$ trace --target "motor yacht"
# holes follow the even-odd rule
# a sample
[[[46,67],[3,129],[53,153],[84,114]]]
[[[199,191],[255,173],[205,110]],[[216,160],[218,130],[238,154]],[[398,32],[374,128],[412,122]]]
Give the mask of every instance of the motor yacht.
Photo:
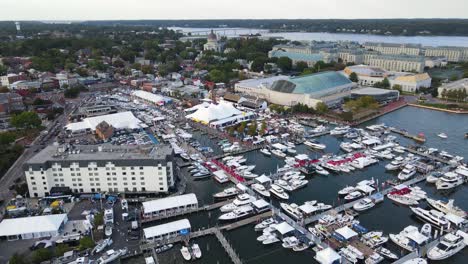
[[[213,194],[213,197],[216,199],[228,199],[237,195],[238,195],[239,191],[237,188],[232,187],[230,188],[224,189],[224,190],[215,194]]]
[[[389,236],[390,240],[399,246],[411,252],[413,252],[418,244],[419,243],[425,243],[428,239],[428,238],[419,233],[418,228],[410,225],[405,228],[398,234],[389,234]],[[419,241],[414,241],[409,239],[408,236],[413,237],[413,236],[418,237]]]
[[[251,187],[254,191],[267,198],[271,197],[270,196],[270,193],[263,185],[258,183],[255,183],[251,185]]]
[[[302,213],[298,210],[299,206],[297,204],[293,203],[289,204],[285,203],[280,203],[280,207],[290,216],[296,219],[297,220],[301,219],[303,217]]]
[[[288,154],[292,155],[296,155],[297,154],[297,150],[294,148],[292,148],[288,147],[287,152]]]
[[[440,172],[436,171],[434,172],[433,172],[429,175],[427,176],[426,181],[429,183],[436,183],[444,174]]]
[[[454,188],[463,184],[464,182],[462,176],[459,175],[453,172],[446,172],[436,183],[436,188],[439,190],[445,190]]]
[[[183,160],[188,161],[190,160],[190,156],[186,153],[181,153],[180,156]]]
[[[352,201],[362,197],[364,195],[360,192],[358,191],[354,191],[350,193],[343,198],[347,201]]]
[[[433,209],[431,210],[427,210],[417,207],[410,207],[410,208],[415,215],[422,220],[440,229],[443,228],[443,229],[447,229],[449,224],[449,221],[445,218],[445,214],[439,211]]]
[[[318,165],[314,165],[315,169],[316,169],[316,173],[320,174],[321,175],[329,175],[329,172],[320,166]]]
[[[290,236],[290,237],[283,238],[282,243],[283,248],[292,248],[298,245],[299,245],[300,241],[294,236]]]
[[[324,125],[320,125],[315,128],[308,131],[310,132],[315,133],[322,133],[326,131],[327,131],[327,127],[323,126]]]
[[[467,213],[462,209],[457,206],[454,205],[454,200],[452,199],[448,200],[448,202],[444,202],[440,200],[436,200],[428,198],[426,200],[429,206],[444,213],[458,215],[456,216],[462,217],[466,217]]]
[[[195,179],[198,179],[210,177],[210,172],[207,170],[200,170],[200,171],[192,175]]]
[[[246,217],[249,216],[254,213],[254,211],[252,207],[248,205],[242,205],[244,206],[240,206],[236,209],[228,213],[222,215],[217,219],[224,221],[231,221],[241,219]]]
[[[306,250],[308,247],[309,249],[309,245],[307,243],[299,242],[297,245],[293,246],[293,251],[298,252]]]
[[[307,186],[308,182],[307,180],[294,179],[289,182],[289,185],[282,187],[287,191],[291,192],[304,187]]]
[[[309,147],[316,149],[322,150],[326,148],[326,145],[324,144],[319,143],[315,141],[305,141],[304,144]]]
[[[365,242],[365,244],[372,248],[375,248],[380,246],[384,244],[388,241],[388,237],[384,236],[381,233],[380,235],[376,235],[368,238]]]
[[[268,149],[264,148],[260,150],[261,153],[267,156],[271,156],[272,153],[268,150]]]
[[[338,191],[338,194],[342,196],[348,195],[350,193],[356,190],[356,188],[352,186],[346,186],[346,187]]]
[[[400,156],[397,156],[392,162],[388,163],[385,167],[386,170],[398,170],[402,165],[404,161],[404,158]]]
[[[375,206],[375,204],[372,200],[368,198],[365,198],[363,199],[357,203],[356,202],[353,206],[353,209],[357,211],[364,211],[369,209]]]
[[[455,233],[448,233],[442,237],[442,238],[436,246],[430,249],[427,253],[427,257],[431,260],[443,260],[448,258],[454,255],[463,249],[466,245],[464,241],[464,237],[459,233],[463,231],[458,231]]]
[[[446,133],[439,133],[437,136],[443,139],[447,139],[448,137]]]
[[[100,253],[102,251],[107,247],[113,244],[113,242],[111,238],[107,238],[107,239],[102,240],[97,243],[97,244],[93,249],[91,253],[92,254]]]
[[[423,258],[421,258],[417,257],[419,258],[414,258],[406,261],[401,264],[425,264],[429,263]]]
[[[275,149],[274,148],[271,152],[272,154],[280,158],[285,158],[286,156],[286,154],[279,150]]]
[[[377,252],[381,255],[387,259],[392,260],[397,260],[399,257],[388,249],[383,247],[381,247],[377,249]]]
[[[191,260],[192,257],[190,252],[188,248],[189,247],[183,246],[182,247],[180,250],[181,253],[184,259],[188,261]]]
[[[417,172],[415,167],[411,165],[407,164],[404,168],[398,175],[398,179],[402,181],[405,181],[409,179],[417,173],[415,172]]]
[[[194,258],[200,259],[202,257],[202,253],[200,248],[198,244],[197,245],[196,243],[191,246],[191,247],[193,254],[196,257]]]
[[[270,193],[274,195],[276,197],[280,199],[284,199],[285,200],[289,199],[289,195],[284,191],[284,189],[279,186],[275,184],[272,184],[270,187]]]
[[[431,237],[432,235],[432,227],[429,223],[425,223],[421,228],[421,229],[420,233],[426,236],[427,237]]]
[[[379,254],[375,252],[374,252],[366,258],[364,263],[367,264],[376,264],[382,262],[384,259],[384,257]]]
[[[341,256],[349,262],[354,264],[358,262],[358,260],[354,253],[348,249],[347,248],[343,248],[338,252],[340,256]]]
[[[344,126],[342,127],[336,127],[332,130],[330,131],[330,135],[343,135],[349,132],[350,128],[349,126]]]
[[[277,236],[273,234],[269,234],[266,239],[262,241],[262,244],[267,245],[275,243],[281,241],[276,237]]]
[[[97,260],[97,262],[98,264],[102,264],[111,263],[127,253],[127,248],[123,248],[125,249],[115,250],[110,250],[106,251],[106,253]]]
[[[392,194],[388,194],[387,197],[389,199],[400,204],[405,205],[411,206],[412,205],[418,205],[419,203],[418,201],[413,198],[409,197],[405,195]]]
[[[234,210],[241,206],[249,204],[254,201],[256,200],[256,198],[247,194],[241,194],[236,197],[233,202],[222,206],[220,209],[221,212],[229,212]]]
[[[264,220],[258,224],[254,226],[255,231],[259,231],[263,230],[269,226],[276,223],[276,221],[272,218],[268,218]]]
[[[405,152],[405,148],[401,146],[397,146],[392,149],[392,150],[397,153],[403,154]]]

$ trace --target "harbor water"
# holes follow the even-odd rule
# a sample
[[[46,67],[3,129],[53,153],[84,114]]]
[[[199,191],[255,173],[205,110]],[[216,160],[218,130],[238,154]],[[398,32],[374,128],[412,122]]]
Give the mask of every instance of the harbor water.
[[[427,140],[424,146],[433,147],[468,158],[468,139],[464,139],[464,134],[468,128],[468,120],[466,116],[410,107],[406,107],[361,125],[364,126],[381,123],[398,128],[403,128],[414,134],[422,132],[426,135]],[[338,198],[337,191],[349,185],[354,185],[360,181],[373,178],[381,184],[388,180],[396,178],[396,174],[387,172],[384,167],[389,162],[385,160],[366,168],[349,173],[331,173],[327,176],[315,175],[309,178],[308,186],[292,193],[289,203],[301,204],[305,201],[315,200],[336,206],[344,202]],[[224,232],[225,236],[242,259],[244,263],[310,263],[316,263],[313,257],[315,253],[311,249],[301,252],[294,252],[289,249],[284,249],[280,243],[265,246],[255,240],[261,234],[255,232],[252,224],[230,231]],[[397,205],[386,198],[384,202],[367,211],[360,213],[357,218],[363,226],[370,230],[382,230],[386,235],[399,232],[408,225],[414,225],[420,227],[424,224],[414,217],[409,207]],[[202,259],[195,261],[199,263],[232,263],[214,236],[208,236],[195,239],[196,243],[200,244],[203,254]],[[221,185],[212,179],[198,181],[188,178],[186,193],[194,192],[197,196],[200,204],[204,205],[213,203],[212,194],[232,185],[228,184]],[[456,204],[468,212],[468,190],[466,184],[448,192],[437,191],[434,185],[423,182],[418,185],[425,190],[429,197],[440,199],[455,199]],[[253,151],[244,155],[247,159],[247,164],[256,164],[254,172],[258,174],[264,174],[274,173],[277,168],[284,165],[284,161],[273,156],[268,158],[258,151]],[[208,212],[203,212],[182,217],[190,220],[193,231],[218,225],[217,218],[220,214],[218,209]],[[342,140],[329,134],[316,139],[327,146],[324,153],[343,154],[338,146]],[[171,250],[160,255],[160,263],[184,263],[179,251],[181,245],[177,245]],[[460,264],[465,263],[468,256],[468,248],[446,260],[437,263],[451,263]],[[220,151],[216,144],[217,140],[212,140],[196,131],[194,137],[198,139],[203,146],[211,146],[216,151]],[[312,151],[303,144],[296,147],[298,153],[307,153],[311,158],[320,157],[322,153]],[[397,253],[404,253],[389,240],[387,247]],[[414,141],[398,136],[401,145],[415,144]],[[445,132],[448,136],[447,140],[436,137],[439,132]],[[427,205],[423,202],[419,205],[423,208]]]

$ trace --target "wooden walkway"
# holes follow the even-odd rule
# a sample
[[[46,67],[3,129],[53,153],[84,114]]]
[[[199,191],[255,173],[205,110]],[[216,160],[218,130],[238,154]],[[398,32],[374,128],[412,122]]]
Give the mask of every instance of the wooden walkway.
[[[240,258],[228,241],[220,231],[219,229],[214,229],[214,234],[217,238],[225,250],[228,254],[231,260],[234,264],[241,264],[242,262]]]

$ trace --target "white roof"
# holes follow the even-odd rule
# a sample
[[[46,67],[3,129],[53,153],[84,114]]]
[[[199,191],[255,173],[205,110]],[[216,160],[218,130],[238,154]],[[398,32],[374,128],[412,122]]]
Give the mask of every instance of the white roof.
[[[374,190],[375,192],[375,189],[367,185],[362,184],[357,186],[356,185],[356,189],[357,189],[367,194],[372,193]]]
[[[150,101],[154,103],[165,102],[166,100],[166,98],[162,96],[148,92],[140,90],[136,90],[138,91],[133,91],[132,94],[134,96],[145,100]]]
[[[147,127],[142,121],[137,118],[129,111],[125,112],[121,112],[112,114],[93,117],[82,119],[84,120],[80,122],[72,123],[66,125],[66,129],[73,131],[79,131],[88,129],[95,130],[96,126],[100,123],[104,121],[115,128],[120,129],[130,129],[143,128]]]
[[[358,234],[350,228],[346,226],[341,228],[340,228],[334,231],[337,233],[342,236],[347,240],[348,240],[353,237],[357,236]]]
[[[232,104],[222,101],[217,104],[211,104],[207,107],[201,107],[193,113],[186,116],[186,117],[194,120],[203,122],[208,123],[212,121],[225,119],[233,116],[240,115],[244,113],[239,110],[235,108]]]
[[[423,235],[419,232],[411,232],[405,236],[407,237],[407,238],[412,240],[418,244],[421,244],[428,240],[429,238]]]
[[[259,88],[264,87],[269,88],[274,81],[280,80],[284,80],[288,79],[288,76],[281,75],[275,76],[270,77],[255,79],[249,79],[240,81],[235,85],[240,87]]]
[[[63,222],[67,220],[67,214],[57,214],[53,215],[38,216],[18,218],[8,219],[4,219],[0,224],[0,237],[5,236],[11,236],[24,234],[37,233],[45,232],[43,233],[58,231]]]
[[[300,210],[306,214],[310,214],[316,211],[317,209],[317,208],[309,203],[306,203],[300,206],[299,207]]]
[[[189,194],[175,196],[144,202],[142,203],[143,207],[144,213],[149,213],[168,209],[193,204],[198,204],[197,198],[195,194],[191,193]]]
[[[329,247],[317,252],[315,258],[318,262],[322,264],[326,264],[339,263],[338,260],[341,260],[341,256],[335,251],[331,248]]]
[[[286,222],[282,222],[282,223],[275,225],[274,227],[277,231],[283,235],[288,233],[295,230],[294,229],[294,228]]]
[[[257,200],[253,202],[252,203],[253,206],[257,208],[262,208],[267,207],[269,206],[269,202],[268,204],[264,199],[261,199]]]
[[[271,178],[270,178],[267,176],[263,174],[263,175],[260,176],[255,178],[255,182],[256,181],[261,184],[267,183],[271,182]]]
[[[271,146],[277,149],[282,150],[287,149],[287,146],[284,145],[279,143],[276,143]]]
[[[465,218],[449,213],[445,215],[445,218],[452,223],[458,226],[459,225],[465,222],[467,222],[467,220]]]
[[[183,219],[176,221],[172,222],[151,227],[147,228],[144,229],[144,237],[148,239],[162,235],[187,229],[190,229],[191,227],[190,223],[188,219]]]
[[[368,145],[381,144],[381,141],[379,139],[373,138],[372,138],[362,141],[363,144]]]

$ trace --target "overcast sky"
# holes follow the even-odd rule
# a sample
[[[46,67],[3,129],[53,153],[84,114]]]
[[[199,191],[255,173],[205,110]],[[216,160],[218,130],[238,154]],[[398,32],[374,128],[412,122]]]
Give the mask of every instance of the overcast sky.
[[[468,0],[286,0],[151,0],[0,0],[0,20],[89,20],[142,19],[227,19],[231,18],[250,19],[277,18],[308,18],[313,19],[326,18],[468,18]]]

